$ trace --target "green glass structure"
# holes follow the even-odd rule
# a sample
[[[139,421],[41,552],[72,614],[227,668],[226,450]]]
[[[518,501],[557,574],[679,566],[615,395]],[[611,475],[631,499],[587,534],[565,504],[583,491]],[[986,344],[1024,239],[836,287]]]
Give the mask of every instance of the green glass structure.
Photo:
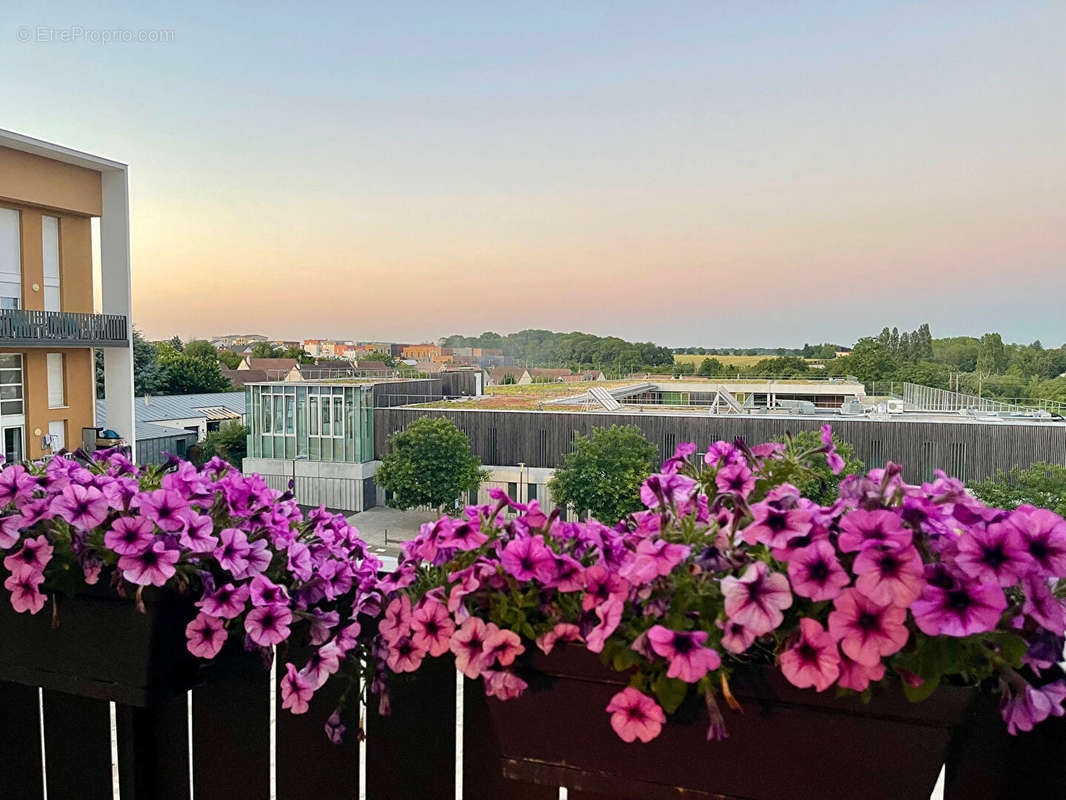
[[[265,383],[246,385],[246,418],[250,433],[248,437],[248,457],[257,458],[361,463],[373,460],[373,416],[372,385],[366,384],[287,383]]]

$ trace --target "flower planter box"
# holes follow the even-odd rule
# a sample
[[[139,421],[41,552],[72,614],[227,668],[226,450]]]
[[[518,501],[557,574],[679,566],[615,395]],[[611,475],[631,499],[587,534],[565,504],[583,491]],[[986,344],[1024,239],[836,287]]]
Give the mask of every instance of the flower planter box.
[[[653,742],[626,744],[615,735],[604,707],[626,683],[626,676],[606,669],[593,654],[576,647],[565,647],[546,657],[536,652],[530,660],[529,689],[521,698],[505,702],[487,698],[505,777],[513,780],[552,785],[618,798],[649,800],[698,797],[752,800],[794,800],[837,797],[870,800],[927,800],[937,780],[955,726],[975,700],[970,689],[942,688],[924,703],[910,704],[899,690],[881,692],[865,705],[856,697],[837,698],[832,694],[796,689],[774,670],[758,666],[736,674],[731,687],[745,711],[731,712],[718,694],[730,735],[725,741],[706,742],[707,716],[702,701],[691,697]]]
[[[0,605],[0,679],[17,683],[140,707],[155,704],[191,687],[199,676],[199,661],[186,650],[185,626],[196,615],[192,599],[161,591],[144,591],[145,614],[138,611],[133,600],[120,598],[108,587],[96,586],[75,597],[58,599],[58,627],[52,628],[51,603],[35,615],[15,612],[6,600]]]

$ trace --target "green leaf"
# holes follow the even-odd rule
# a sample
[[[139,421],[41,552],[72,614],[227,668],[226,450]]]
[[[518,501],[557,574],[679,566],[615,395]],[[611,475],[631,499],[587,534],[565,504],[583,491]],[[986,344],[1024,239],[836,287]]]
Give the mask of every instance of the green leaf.
[[[920,702],[925,700],[932,695],[934,691],[938,688],[940,681],[940,677],[925,679],[923,683],[918,686],[913,686],[905,680],[901,682],[906,696],[911,702]]]
[[[665,673],[661,673],[655,680],[652,685],[653,692],[666,713],[673,713],[680,705],[684,699],[689,685],[681,680],[667,677]]]

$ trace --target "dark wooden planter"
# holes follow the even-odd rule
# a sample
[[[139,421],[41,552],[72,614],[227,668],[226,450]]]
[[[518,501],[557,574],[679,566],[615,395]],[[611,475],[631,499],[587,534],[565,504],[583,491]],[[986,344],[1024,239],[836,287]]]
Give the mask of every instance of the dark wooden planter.
[[[701,798],[749,800],[822,800],[826,798],[862,798],[868,800],[928,800],[944,761],[953,730],[975,700],[974,690],[943,687],[924,703],[912,704],[896,689],[879,692],[868,705],[856,698],[796,689],[773,669],[754,667],[736,675],[731,688],[745,711],[733,712],[720,700],[730,737],[720,742],[706,742],[707,717],[701,701],[687,702],[653,742],[628,744],[616,737],[605,709],[611,697],[626,684],[626,676],[606,669],[592,653],[570,646],[545,657],[538,653],[530,659],[530,690],[520,698],[506,702],[486,700],[504,777],[525,783],[561,786],[593,796],[638,800]]]
[[[132,599],[121,599],[107,587],[88,587],[85,593],[72,598],[58,598],[58,627],[52,628],[51,603],[36,615],[15,613],[5,597],[0,603],[0,680],[140,707],[161,702],[191,687],[198,679],[200,662],[186,650],[185,626],[196,615],[192,600],[166,591],[147,591],[143,594],[146,613],[139,613]]]

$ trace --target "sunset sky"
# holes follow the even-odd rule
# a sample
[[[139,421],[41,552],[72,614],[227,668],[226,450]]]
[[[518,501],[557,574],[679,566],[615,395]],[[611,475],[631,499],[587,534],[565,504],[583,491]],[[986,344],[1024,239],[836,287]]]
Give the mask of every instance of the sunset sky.
[[[791,346],[828,340],[846,344],[887,324],[909,329],[928,319],[935,337],[1000,330],[1008,341],[1066,342],[1066,2],[587,2],[265,3],[261,2],[73,3],[54,0],[42,8],[6,2],[0,11],[0,127],[130,163],[135,323],[149,338],[253,332],[277,336],[425,341],[450,333],[507,332],[528,327],[587,331],[680,346]],[[107,43],[84,39],[101,29],[172,31],[170,43]],[[79,26],[82,42],[42,42],[43,37]]]

